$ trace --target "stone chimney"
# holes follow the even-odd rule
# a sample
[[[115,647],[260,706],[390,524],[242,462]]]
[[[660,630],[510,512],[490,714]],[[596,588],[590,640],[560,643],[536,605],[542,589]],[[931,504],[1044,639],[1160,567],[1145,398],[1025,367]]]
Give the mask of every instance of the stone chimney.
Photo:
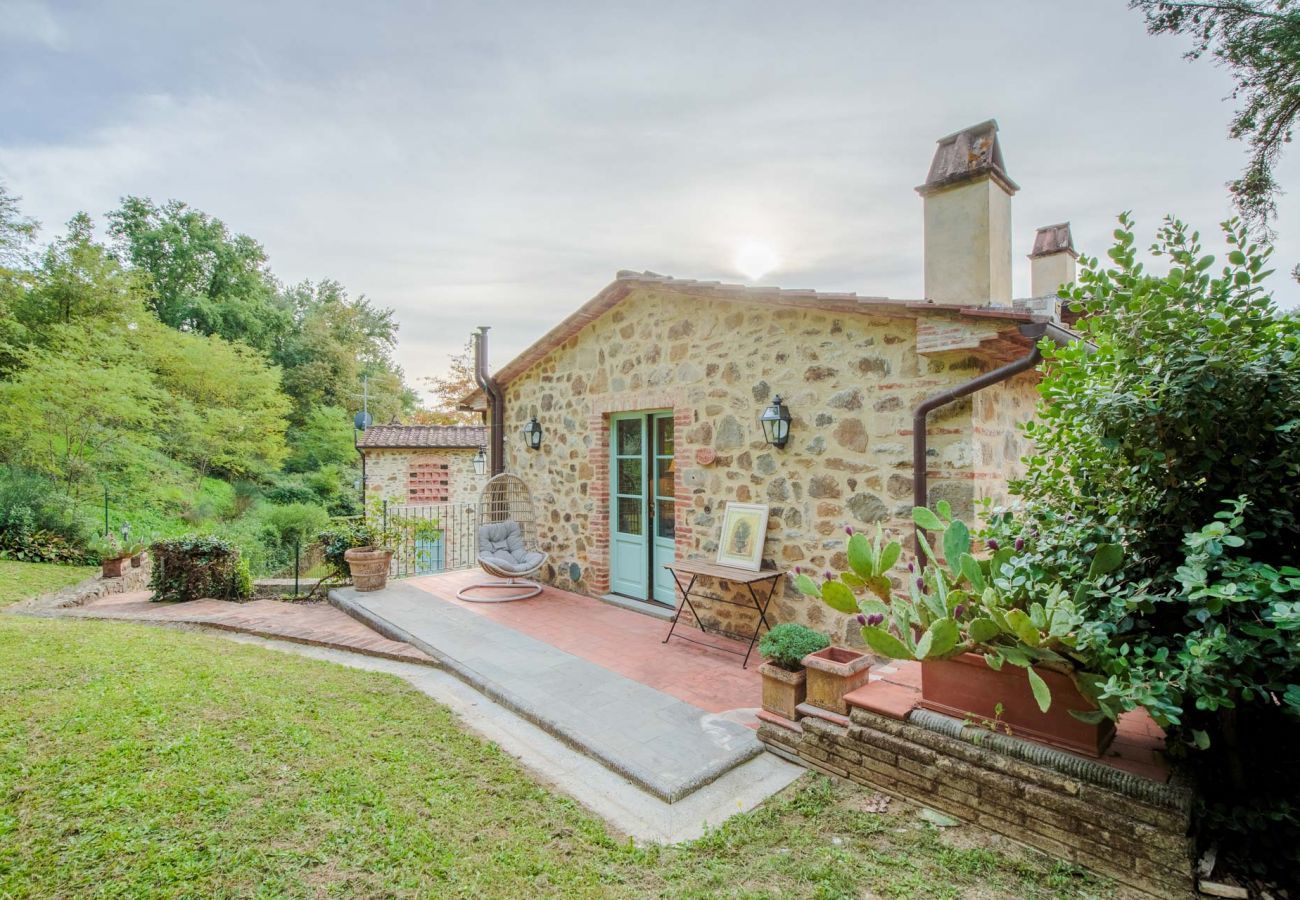
[[[1006,173],[994,119],[940,139],[925,183],[916,189],[924,201],[924,249],[925,298],[937,303],[967,306],[1009,305],[1012,298],[1011,273],[1011,198],[1019,189]]]
[[[1035,298],[1056,295],[1062,285],[1071,285],[1075,282],[1077,254],[1073,245],[1070,224],[1068,222],[1039,228],[1036,234],[1032,252],[1029,256],[1031,263],[1031,296]]]

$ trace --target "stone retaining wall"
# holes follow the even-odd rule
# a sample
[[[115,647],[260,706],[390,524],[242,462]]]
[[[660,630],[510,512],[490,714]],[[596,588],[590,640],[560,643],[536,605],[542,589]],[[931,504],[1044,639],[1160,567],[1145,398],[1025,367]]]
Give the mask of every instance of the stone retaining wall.
[[[1164,897],[1193,895],[1190,828],[1191,793],[1186,789],[1153,781],[1009,737],[977,744],[969,738],[974,730],[948,719],[959,738],[913,721],[900,721],[855,708],[844,725],[813,717],[801,719],[802,732],[763,722],[757,734],[773,751],[824,773],[848,779],[939,810],[1115,880],[1130,891]],[[991,742],[1022,751],[1014,755],[989,746]]]
[[[151,561],[147,554],[138,569],[125,564],[122,577],[105,579],[97,575],[69,587],[25,601],[12,607],[13,611],[33,612],[81,606],[97,598],[113,594],[143,590],[147,588],[151,569]]]

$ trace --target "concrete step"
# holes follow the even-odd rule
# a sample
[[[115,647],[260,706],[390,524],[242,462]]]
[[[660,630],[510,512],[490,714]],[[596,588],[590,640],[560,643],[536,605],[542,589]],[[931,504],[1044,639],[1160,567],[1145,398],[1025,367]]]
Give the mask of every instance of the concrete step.
[[[385,636],[414,645],[472,687],[665,802],[675,803],[763,751],[754,731],[722,714],[710,713],[404,583],[391,581],[384,591],[360,593],[349,587],[330,591],[330,602]]]

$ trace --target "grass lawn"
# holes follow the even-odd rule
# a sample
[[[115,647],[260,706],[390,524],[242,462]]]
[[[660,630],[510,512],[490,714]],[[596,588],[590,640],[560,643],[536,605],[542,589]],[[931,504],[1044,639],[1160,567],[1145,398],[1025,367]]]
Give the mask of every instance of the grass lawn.
[[[98,571],[97,567],[56,565],[0,560],[0,607],[77,583]]]
[[[990,850],[968,826],[939,832],[898,801],[884,814],[868,811],[870,793],[810,775],[786,793],[696,842],[673,848],[635,848],[574,803],[539,786],[513,759],[458,727],[450,713],[398,679],[197,634],[125,624],[0,616],[0,896],[476,896],[746,896],[1047,897],[1105,893],[1103,886],[1072,869],[1026,852]]]

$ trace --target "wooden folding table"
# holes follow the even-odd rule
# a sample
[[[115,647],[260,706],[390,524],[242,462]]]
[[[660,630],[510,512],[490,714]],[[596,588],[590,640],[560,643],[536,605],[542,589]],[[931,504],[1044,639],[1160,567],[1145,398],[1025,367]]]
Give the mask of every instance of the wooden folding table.
[[[674,637],[714,649],[744,656],[742,668],[747,668],[748,660],[764,626],[771,627],[766,618],[766,613],[779,580],[786,574],[784,569],[769,568],[753,571],[722,565],[704,560],[685,559],[664,566],[670,571],[683,600],[672,619],[668,633],[663,643]],[[691,599],[707,599],[758,611],[758,617],[746,651],[742,655],[739,650],[719,646],[674,633],[683,610],[689,608],[699,629],[705,634],[709,634]],[[752,604],[742,603],[713,596],[691,594],[700,576],[740,584],[747,588]],[[754,587],[765,582],[769,585],[765,596],[761,596]],[[690,577],[683,587],[682,576]]]

